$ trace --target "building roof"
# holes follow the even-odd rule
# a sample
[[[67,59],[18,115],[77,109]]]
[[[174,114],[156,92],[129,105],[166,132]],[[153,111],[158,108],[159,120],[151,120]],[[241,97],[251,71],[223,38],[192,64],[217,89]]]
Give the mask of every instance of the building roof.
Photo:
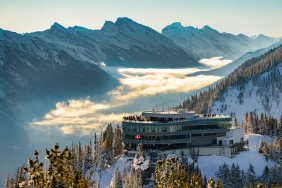
[[[196,116],[196,113],[194,112],[190,112],[186,110],[179,110],[163,111],[157,111],[153,110],[155,111],[146,111],[142,112],[142,116],[146,117],[150,117],[167,118],[192,118]]]

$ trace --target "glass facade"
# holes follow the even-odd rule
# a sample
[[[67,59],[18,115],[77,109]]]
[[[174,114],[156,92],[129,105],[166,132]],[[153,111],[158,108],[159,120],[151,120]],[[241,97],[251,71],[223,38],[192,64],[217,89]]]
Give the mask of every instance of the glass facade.
[[[146,133],[163,133],[167,132],[169,133],[185,131],[203,130],[212,129],[230,129],[232,126],[232,119],[230,118],[224,118],[218,119],[213,119],[203,120],[199,119],[187,121],[178,122],[160,123],[151,123],[145,124],[147,123],[129,122],[123,122],[122,125],[123,132],[127,132]]]
[[[185,143],[191,143],[191,140],[194,138],[200,139],[200,137],[212,139],[216,139],[218,132],[224,133],[228,129],[232,128],[232,118],[227,117],[225,118],[197,118],[188,120],[169,122],[163,123],[157,122],[153,123],[151,122],[125,121],[122,123],[123,139],[125,143],[129,144],[139,142],[135,138],[136,135],[141,135],[141,139],[143,143],[150,144],[150,143],[155,144]],[[211,144],[211,141],[207,142]]]

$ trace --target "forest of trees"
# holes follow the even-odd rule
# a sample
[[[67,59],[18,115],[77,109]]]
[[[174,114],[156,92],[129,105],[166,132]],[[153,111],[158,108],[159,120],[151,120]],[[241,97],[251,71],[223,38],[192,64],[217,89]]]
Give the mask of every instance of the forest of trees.
[[[265,156],[266,160],[270,160],[274,161],[279,164],[282,164],[282,142],[280,137],[278,135],[274,140],[269,143],[265,142],[266,141],[261,140],[259,144],[259,152],[263,154]]]
[[[282,134],[281,130],[282,126],[282,117],[281,115],[279,120],[278,120],[269,115],[262,113],[260,115],[255,113],[256,112],[250,112],[248,113],[246,112],[242,123],[240,125],[235,115],[234,118],[234,126],[237,127],[244,127],[244,131],[247,133],[251,133],[263,135],[268,135],[273,137],[278,136]]]
[[[213,103],[216,101],[224,102],[225,100],[224,95],[231,86],[237,87],[240,92],[241,93],[237,96],[241,104],[245,100],[243,94],[245,90],[245,84],[252,80],[253,85],[258,87],[256,95],[260,95],[262,100],[263,108],[264,106],[265,111],[269,111],[272,104],[268,102],[271,95],[273,98],[279,104],[279,96],[282,91],[281,74],[277,68],[282,62],[282,44],[278,47],[270,50],[264,54],[260,56],[251,59],[245,62],[231,73],[228,77],[218,83],[217,83],[215,87],[211,87],[207,90],[191,96],[186,99],[179,107],[188,108],[189,110],[193,110],[197,113],[210,113]],[[261,78],[261,74],[269,72],[268,76]]]
[[[262,175],[257,177],[254,168],[255,168],[251,163],[246,173],[244,170],[241,170],[238,164],[236,166],[234,163],[230,166],[228,166],[225,162],[223,165],[219,166],[218,170],[216,172],[216,176],[221,182],[224,188],[225,187],[235,188],[252,187],[258,185],[268,188],[273,187],[277,187],[282,185],[282,179],[281,168],[279,165],[269,169],[267,165],[263,171]]]

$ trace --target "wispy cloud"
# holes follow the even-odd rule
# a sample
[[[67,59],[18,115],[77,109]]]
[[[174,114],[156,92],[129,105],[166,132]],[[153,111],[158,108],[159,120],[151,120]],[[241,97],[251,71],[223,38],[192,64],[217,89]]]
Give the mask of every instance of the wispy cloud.
[[[129,115],[125,113],[117,114],[112,113],[110,114],[102,114],[101,110],[109,109],[115,105],[105,104],[100,104],[92,102],[88,98],[83,100],[70,100],[66,102],[58,102],[56,105],[56,109],[52,110],[44,116],[42,120],[33,119],[32,125],[50,127],[48,126],[53,126],[57,128],[64,134],[76,134],[87,135],[94,131],[98,131],[106,124],[111,122],[116,123],[120,122],[122,119],[122,117]]]
[[[221,60],[224,58],[221,56],[219,57],[215,57],[208,59],[202,59],[198,62],[200,63],[208,66],[212,68],[212,69],[217,68],[219,68],[232,62],[232,60]]]
[[[208,85],[222,78],[222,77],[218,76],[208,75],[200,75],[192,77],[186,76],[187,72],[192,73],[192,71],[181,70],[178,74],[177,70],[170,69],[163,73],[158,69],[149,73],[145,74],[144,72],[133,70],[135,69],[125,69],[127,70],[122,70],[123,78],[120,79],[121,86],[107,94],[111,95],[114,99],[122,101],[127,100],[131,100],[137,98],[141,96],[148,96],[155,95],[160,93],[175,92],[188,92],[199,89]],[[137,72],[137,74],[133,74]],[[139,74],[141,72],[142,74]]]

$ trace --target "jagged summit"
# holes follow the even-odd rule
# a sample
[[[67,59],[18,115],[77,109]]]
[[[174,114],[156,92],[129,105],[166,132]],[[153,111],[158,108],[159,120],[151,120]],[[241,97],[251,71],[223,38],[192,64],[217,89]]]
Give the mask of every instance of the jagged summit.
[[[105,22],[102,28],[101,29],[101,30],[106,31],[112,28],[113,26],[114,28],[115,23],[111,21],[105,21]]]
[[[51,27],[50,29],[67,29],[58,23],[56,22],[55,22],[54,23]]]
[[[67,29],[75,33],[77,32],[84,33],[88,33],[92,31],[91,29],[88,29],[84,27],[79,26],[76,26],[72,27],[68,27]]]
[[[206,25],[202,28],[205,29],[212,29],[210,26]],[[214,29],[213,28],[213,30],[214,30]]]
[[[131,23],[132,24],[133,23],[138,24],[138,23],[127,17],[119,17],[119,19],[118,17],[115,23],[115,24],[124,23]]]
[[[211,32],[221,33],[207,25],[205,25],[201,30],[200,28],[201,31],[208,32],[213,31]]]

